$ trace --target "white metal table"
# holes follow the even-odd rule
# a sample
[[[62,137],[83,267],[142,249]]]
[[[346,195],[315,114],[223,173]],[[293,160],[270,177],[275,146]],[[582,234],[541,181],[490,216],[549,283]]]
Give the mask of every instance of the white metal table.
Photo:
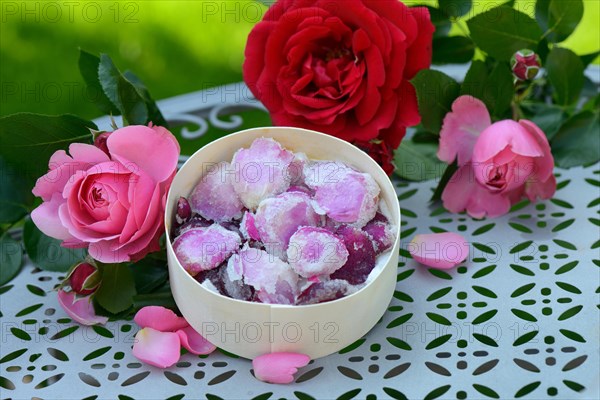
[[[522,203],[504,217],[491,220],[474,220],[465,215],[448,214],[427,204],[436,182],[407,183],[396,181],[402,212],[402,247],[397,278],[397,290],[386,314],[369,334],[339,353],[313,361],[298,373],[294,385],[269,385],[253,379],[250,361],[218,351],[208,356],[184,355],[177,366],[164,370],[142,364],[130,354],[137,327],[132,321],[109,322],[105,327],[81,327],[70,320],[58,304],[52,289],[60,280],[59,274],[41,271],[28,264],[14,280],[0,289],[1,334],[0,367],[0,399],[105,399],[179,399],[208,398],[305,399],[518,398],[600,399],[600,165],[555,171],[560,185],[554,199],[536,204]],[[263,109],[241,83],[209,91],[194,93],[159,102],[168,121],[192,122],[198,129],[185,129],[182,136],[194,138],[212,127],[233,131],[242,123],[236,112],[248,108]],[[460,231],[472,244],[469,260],[450,272],[426,269],[409,258],[405,247],[414,234],[445,231]],[[100,119],[98,124],[106,126],[107,119]]]

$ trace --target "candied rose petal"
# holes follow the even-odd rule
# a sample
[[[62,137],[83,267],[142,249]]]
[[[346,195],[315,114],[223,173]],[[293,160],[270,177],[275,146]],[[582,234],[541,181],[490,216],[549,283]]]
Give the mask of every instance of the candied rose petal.
[[[370,237],[372,239],[375,246],[375,250],[377,255],[387,250],[393,245],[395,238],[394,232],[390,224],[384,222],[371,220],[363,229]]]
[[[290,184],[290,176],[287,169],[294,158],[294,154],[284,148],[277,142],[270,138],[260,138],[255,140],[248,149],[239,149],[234,155],[231,163],[236,173],[232,181],[235,191],[244,205],[251,210],[255,210],[263,199],[286,191]]]
[[[313,227],[301,227],[294,233],[290,239],[287,254],[289,262],[292,267],[300,276],[308,278],[317,275],[329,275],[343,266],[346,262],[348,258],[348,251],[340,239],[329,231],[323,228]]]
[[[174,227],[172,231],[174,239],[183,233],[188,230],[196,228],[203,228],[211,226],[212,222],[209,221],[198,215],[194,215],[186,222],[179,226]]]
[[[261,240],[266,246],[267,251],[280,257],[285,260],[285,251],[288,245],[290,237],[295,233],[300,226],[317,226],[320,221],[320,217],[313,209],[309,196],[303,193],[297,192],[285,192],[275,197],[269,198],[262,201],[257,209],[254,221]]]
[[[304,183],[304,168],[305,164],[309,162],[309,160],[305,153],[298,152],[300,153],[294,153],[294,158],[289,165],[287,169],[287,174],[290,178],[290,185],[294,186],[303,185]]]
[[[257,298],[263,302],[282,304],[294,304],[297,293],[298,276],[287,263],[263,250],[253,248],[246,245],[238,254],[234,254],[228,261],[228,271],[231,267],[230,276],[235,277],[242,275],[245,283],[254,287]]]
[[[331,275],[331,279],[343,279],[354,285],[364,283],[375,265],[376,261],[376,254],[374,245],[367,233],[352,226],[344,225],[339,228],[336,233],[342,240],[349,253],[346,263],[338,270]]]
[[[409,244],[408,249],[414,260],[422,264],[433,268],[442,269],[449,269],[463,262],[469,256],[469,245],[465,238],[457,233],[445,232],[446,233],[422,234],[417,234]]]
[[[204,355],[212,353],[217,347],[211,343],[198,333],[195,329],[190,326],[177,331],[181,344],[183,347],[193,354],[198,355]]]
[[[297,301],[296,305],[303,305],[314,304],[331,301],[341,298],[352,292],[352,288],[346,280],[336,279],[319,282],[316,282],[312,284],[299,295]]]
[[[58,302],[67,314],[74,320],[80,324],[85,325],[90,325],[99,324],[104,325],[108,320],[108,318],[103,316],[97,316],[95,312],[94,307],[89,296],[87,297],[77,299],[75,292],[66,292],[61,289],[58,292]]]
[[[178,316],[171,310],[161,306],[146,306],[139,310],[135,315],[134,320],[139,327],[144,328],[148,327],[163,332],[173,332],[189,325],[183,317]]]
[[[337,222],[344,223],[351,223],[360,228],[373,218],[377,212],[380,188],[370,175],[358,172],[338,162],[318,162],[305,168],[307,186],[315,190],[314,199],[316,203],[315,211],[326,215]]]
[[[255,296],[255,291],[253,287],[244,283],[242,272],[234,263],[229,263],[220,270],[220,279],[222,283],[225,294],[230,297],[236,299],[248,301],[252,301]]]
[[[260,235],[256,227],[255,220],[255,216],[252,212],[245,211],[240,224],[240,230],[244,238],[249,240],[260,241]]]
[[[215,268],[228,258],[231,254],[238,250],[241,243],[240,237],[236,232],[232,232],[217,224],[214,224],[206,228],[196,228],[188,230],[181,234],[173,243],[173,249],[179,261],[185,269],[193,276],[201,271]]]
[[[162,332],[148,327],[142,329],[136,334],[132,352],[135,357],[148,364],[161,368],[167,368],[175,364],[180,359],[180,339],[178,334],[174,332]]]
[[[189,201],[193,211],[208,219],[219,222],[240,218],[242,214],[243,205],[234,188],[233,183],[235,172],[232,167],[228,162],[221,162],[206,169],[207,171],[194,188],[189,198]]]
[[[293,382],[294,376],[298,369],[307,365],[310,361],[310,357],[306,355],[297,353],[289,353],[283,352],[281,353],[273,353],[262,355],[253,359],[252,364],[255,377],[259,380],[264,382],[280,384],[285,384]]]

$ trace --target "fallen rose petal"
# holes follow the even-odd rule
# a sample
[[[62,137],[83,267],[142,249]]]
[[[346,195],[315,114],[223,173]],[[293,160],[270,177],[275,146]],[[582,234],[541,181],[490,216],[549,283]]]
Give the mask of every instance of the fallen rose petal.
[[[90,300],[89,296],[84,298],[76,299],[76,295],[75,292],[67,292],[62,289],[58,291],[58,302],[67,314],[74,320],[80,324],[85,325],[105,324],[109,319],[106,317],[96,315],[92,302]]]
[[[159,306],[146,306],[139,310],[134,317],[134,321],[142,328],[151,328],[163,332],[173,332],[186,327],[189,325],[185,319],[176,315],[172,310]]]
[[[310,357],[303,354],[281,352],[283,353],[273,353],[262,355],[253,359],[252,363],[255,377],[259,380],[270,383],[285,384],[293,382],[294,376],[298,369],[307,365],[310,361]]]
[[[178,334],[173,332],[163,332],[150,328],[143,328],[136,334],[132,352],[135,357],[148,364],[161,368],[167,368],[175,364],[180,359],[180,339]]]
[[[182,346],[190,352],[196,355],[204,355],[212,353],[217,347],[211,343],[198,333],[195,329],[190,326],[181,329],[176,332],[179,336],[180,341]]]
[[[469,245],[463,236],[450,232],[445,233],[425,234],[419,234],[415,236],[409,244],[408,249],[414,260],[422,264],[433,268],[442,269],[449,269],[461,263],[468,257],[469,251]]]

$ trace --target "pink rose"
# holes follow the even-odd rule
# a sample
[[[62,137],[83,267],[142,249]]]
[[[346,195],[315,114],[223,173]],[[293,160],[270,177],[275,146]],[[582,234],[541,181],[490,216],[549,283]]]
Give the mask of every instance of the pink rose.
[[[446,115],[440,135],[440,146],[437,154],[441,160],[451,164],[456,158],[459,168],[443,191],[442,198],[445,208],[452,212],[459,212],[466,210],[469,215],[476,218],[500,216],[508,212],[511,205],[519,201],[525,196],[532,202],[538,198],[547,199],[552,197],[556,189],[556,183],[553,173],[554,162],[546,136],[534,122],[526,120],[504,120],[492,124],[488,111],[481,101],[470,96],[461,96],[453,103],[451,112]]]
[[[47,235],[63,241],[62,245],[66,247],[88,247],[90,256],[102,262],[115,263],[140,259],[150,252],[160,250],[158,241],[164,230],[163,217],[167,192],[176,171],[179,153],[179,146],[174,136],[164,127],[129,126],[115,131],[106,138],[107,153],[93,145],[74,143],[69,146],[69,155],[63,150],[55,151],[49,162],[50,172],[38,179],[33,191],[34,195],[42,198],[44,202],[32,212],[31,217],[40,230]]]

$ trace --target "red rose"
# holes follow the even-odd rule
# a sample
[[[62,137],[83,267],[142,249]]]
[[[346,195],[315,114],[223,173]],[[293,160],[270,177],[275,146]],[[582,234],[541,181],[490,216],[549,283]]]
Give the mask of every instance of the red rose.
[[[419,70],[430,67],[433,27],[427,8],[421,7],[409,9],[398,0],[280,0],[271,6],[261,22],[257,24],[249,35],[245,53],[244,78],[251,91],[269,109],[274,124],[302,127],[322,131],[352,142],[367,142],[374,139],[382,140],[395,149],[404,136],[406,127],[420,123],[415,92],[409,81]]]
[[[382,168],[388,175],[391,175],[395,169],[395,165],[393,163],[393,148],[384,142],[380,140],[374,140],[367,142],[356,142],[353,144],[371,156]]]

